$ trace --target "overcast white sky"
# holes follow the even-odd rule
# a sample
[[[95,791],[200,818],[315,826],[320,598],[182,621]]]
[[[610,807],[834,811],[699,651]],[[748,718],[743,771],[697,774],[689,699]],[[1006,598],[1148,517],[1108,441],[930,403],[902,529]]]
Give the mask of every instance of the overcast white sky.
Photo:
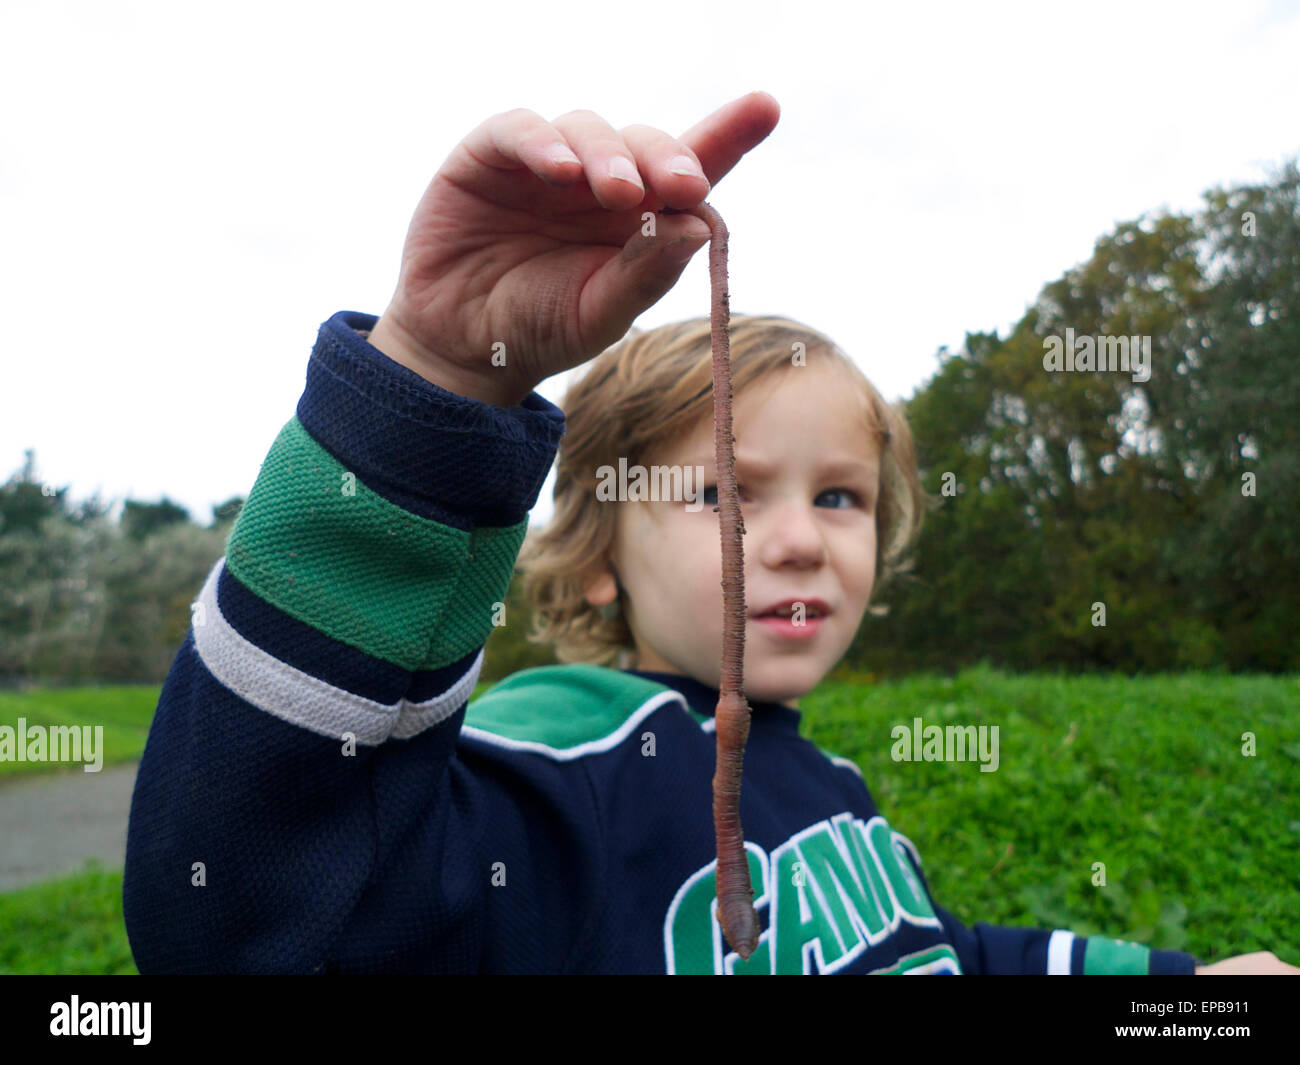
[[[1070,4],[614,3],[229,2],[206,4],[5,0],[0,10],[0,304],[5,324],[0,482],[35,448],[40,478],[81,497],[175,499],[206,524],[213,504],[248,492],[273,438],[294,412],[319,324],[339,309],[381,314],[391,296],[408,219],[426,184],[459,140],[489,115],[522,105],[551,119],[573,108],[593,109],[617,128],[638,121],[678,134],[723,103],[756,88],[770,92],[783,107],[780,124],[709,196],[730,226],[732,311],[784,314],[817,327],[845,347],[891,400],[908,395],[934,371],[939,346],[959,347],[967,330],[1007,329],[1047,282],[1084,258],[1113,223],[1163,208],[1193,208],[1210,185],[1257,179],[1300,147],[1300,6],[1259,1]],[[707,261],[701,253],[671,294],[637,321],[644,328],[708,312]],[[532,521],[550,516],[549,479]],[[558,403],[565,376],[539,389]]]

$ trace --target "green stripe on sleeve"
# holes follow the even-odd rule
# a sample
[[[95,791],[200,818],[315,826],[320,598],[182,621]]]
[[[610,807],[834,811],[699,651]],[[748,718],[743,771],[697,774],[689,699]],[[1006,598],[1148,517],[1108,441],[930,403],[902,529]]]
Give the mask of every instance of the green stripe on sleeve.
[[[1109,974],[1114,975],[1146,975],[1149,971],[1150,949],[1143,945],[1127,941],[1097,937],[1088,937],[1085,941],[1083,975]]]
[[[407,670],[436,669],[456,661],[483,645],[492,629],[492,605],[505,599],[514,565],[527,528],[527,518],[513,526],[463,531],[414,515],[368,488],[317,443],[294,416],[279,433],[233,529],[225,552],[228,569],[250,590],[279,609],[333,638]]]

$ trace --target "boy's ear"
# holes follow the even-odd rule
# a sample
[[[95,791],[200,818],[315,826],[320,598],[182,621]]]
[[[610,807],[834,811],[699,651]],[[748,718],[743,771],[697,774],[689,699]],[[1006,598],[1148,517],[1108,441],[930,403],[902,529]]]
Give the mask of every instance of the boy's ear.
[[[585,597],[592,606],[599,607],[608,606],[617,600],[621,589],[616,576],[611,568],[606,568],[589,581],[586,586]]]
[[[606,561],[603,568],[590,577],[586,585],[585,595],[588,602],[598,608],[611,607],[617,603],[624,590],[615,567],[612,561]]]

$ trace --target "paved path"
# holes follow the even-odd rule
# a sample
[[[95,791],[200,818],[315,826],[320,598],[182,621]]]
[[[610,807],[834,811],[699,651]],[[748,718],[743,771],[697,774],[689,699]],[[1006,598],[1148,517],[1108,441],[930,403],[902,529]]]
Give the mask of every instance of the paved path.
[[[86,773],[81,768],[0,782],[0,892],[12,891],[24,886],[79,871],[88,858],[97,858],[108,870],[123,868],[130,803],[138,764],[132,764],[105,766],[99,773]]]

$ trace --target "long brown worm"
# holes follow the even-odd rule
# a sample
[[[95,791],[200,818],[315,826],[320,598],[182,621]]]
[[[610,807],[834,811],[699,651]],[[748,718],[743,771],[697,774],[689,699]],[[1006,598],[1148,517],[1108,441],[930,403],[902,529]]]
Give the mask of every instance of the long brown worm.
[[[728,231],[719,213],[707,201],[687,210],[665,209],[665,213],[691,213],[710,226],[711,329],[715,442],[722,560],[723,636],[719,698],[715,711],[716,759],[713,783],[713,811],[717,853],[716,881],[719,921],[727,942],[746,961],[757,947],[759,934],[739,809],[744,753],[750,726],[750,708],[741,689],[746,615],[744,588],[743,521],[734,470],[734,447],[729,332],[729,299],[727,271]]]

